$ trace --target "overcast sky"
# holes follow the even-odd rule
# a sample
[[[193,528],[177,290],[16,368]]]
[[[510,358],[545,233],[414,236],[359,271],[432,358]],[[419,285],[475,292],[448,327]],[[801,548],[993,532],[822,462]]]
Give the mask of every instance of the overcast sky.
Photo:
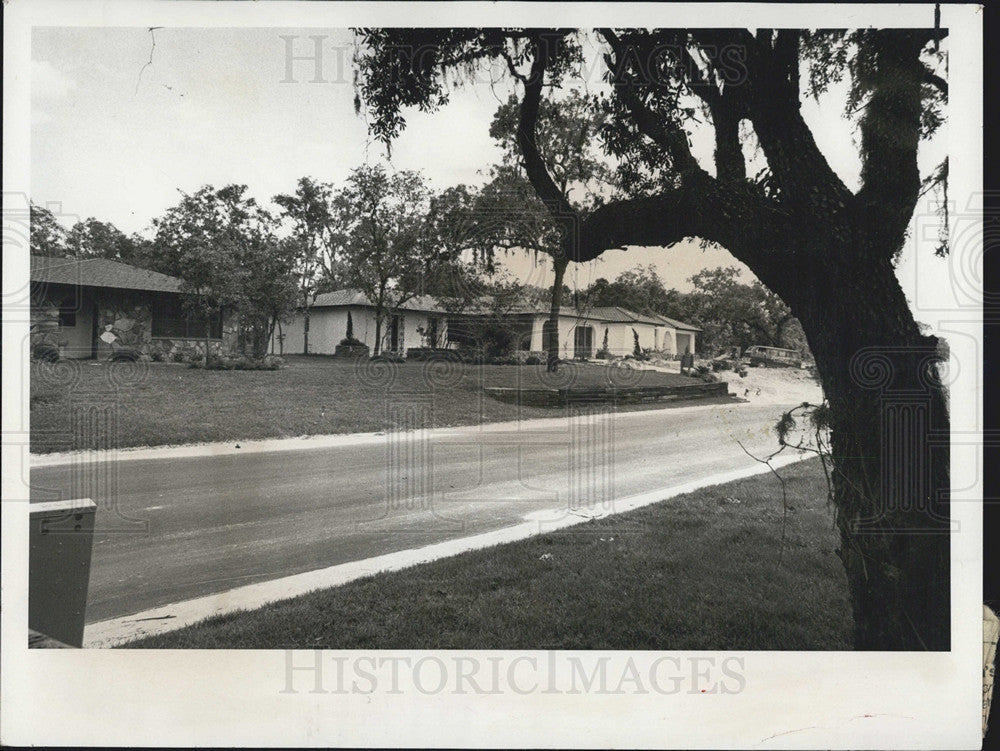
[[[179,191],[192,192],[205,184],[246,183],[251,194],[266,205],[276,193],[292,192],[301,175],[339,184],[356,165],[386,160],[384,148],[369,138],[364,120],[355,114],[351,67],[352,37],[348,30],[228,29],[160,28],[151,33],[145,28],[49,28],[35,28],[32,40],[32,200],[60,212],[64,224],[91,216],[111,222],[126,232],[144,232],[153,218],[178,201]],[[479,184],[500,153],[487,132],[493,113],[511,90],[504,79],[492,83],[486,70],[476,83],[454,91],[450,103],[437,114],[407,113],[407,127],[393,147],[391,165],[396,168],[421,170],[436,190],[459,183]],[[566,283],[582,288],[598,277],[610,278],[638,264],[654,263],[668,287],[689,290],[688,278],[702,268],[739,264],[723,249],[701,250],[695,242],[670,248],[606,252],[601,261],[571,266]],[[852,128],[843,117],[842,91],[837,91],[825,102],[804,101],[803,110],[826,157],[851,188],[856,186],[859,166]],[[316,83],[313,61],[292,61],[292,82],[286,81],[288,35],[295,55],[313,55],[316,35],[321,37],[323,83]],[[543,285],[551,278],[547,268],[526,257],[508,264],[524,280]],[[693,133],[693,152],[710,169],[712,144],[708,130]],[[587,65],[581,88],[601,87],[599,65]],[[922,153],[925,174],[942,157],[933,144]]]

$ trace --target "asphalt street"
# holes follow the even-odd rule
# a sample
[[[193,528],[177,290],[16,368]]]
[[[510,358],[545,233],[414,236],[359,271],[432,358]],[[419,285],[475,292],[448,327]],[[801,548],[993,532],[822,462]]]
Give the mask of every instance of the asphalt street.
[[[32,502],[90,496],[98,505],[87,619],[92,622],[266,580],[497,529],[522,522],[529,513],[540,525],[563,514],[613,507],[614,500],[754,464],[742,448],[763,456],[777,448],[772,427],[785,407],[775,404],[732,403],[613,414],[581,414],[575,417],[375,436],[363,444],[219,456],[80,462],[31,468]]]

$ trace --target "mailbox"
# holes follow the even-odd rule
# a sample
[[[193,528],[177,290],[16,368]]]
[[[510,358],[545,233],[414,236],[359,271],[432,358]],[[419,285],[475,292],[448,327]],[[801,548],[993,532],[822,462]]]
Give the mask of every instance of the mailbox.
[[[73,647],[82,647],[93,543],[96,505],[91,499],[75,499],[61,501],[30,504],[29,583],[29,629]]]

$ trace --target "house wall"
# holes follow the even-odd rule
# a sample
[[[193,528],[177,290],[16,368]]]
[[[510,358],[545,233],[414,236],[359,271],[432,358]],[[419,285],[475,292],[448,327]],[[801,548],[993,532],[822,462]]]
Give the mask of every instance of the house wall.
[[[98,359],[106,358],[122,347],[133,348],[147,356],[167,359],[204,353],[204,338],[154,338],[151,332],[152,308],[158,293],[136,290],[82,287],[76,288],[65,285],[46,285],[40,288],[32,303],[31,342],[46,341],[60,347],[62,356],[74,359],[93,357],[95,351]],[[215,353],[234,351],[238,335],[238,323],[232,314],[223,317],[222,339],[213,339],[210,343]],[[59,307],[76,307],[76,325],[72,327],[59,325]]]
[[[663,353],[667,355],[674,356],[678,354],[677,341],[677,330],[669,326],[663,326],[661,332],[661,341],[660,348]]]
[[[696,336],[695,332],[685,332],[677,331],[677,353],[682,355],[689,349],[692,354],[696,354]]]
[[[372,308],[363,306],[313,308],[310,312],[309,333],[309,352],[313,354],[335,354],[336,346],[346,337],[348,309],[351,314],[354,337],[368,346],[372,352],[375,348],[376,317]],[[437,314],[405,310],[400,312],[400,338],[397,349],[401,353],[412,347],[428,346],[427,332],[430,318],[438,318],[438,342],[447,342],[447,324],[445,316]],[[284,354],[303,353],[304,314],[297,310],[282,326]],[[388,351],[390,343],[390,315],[383,320],[382,340],[384,349]],[[274,341],[274,352],[278,351],[279,345]]]
[[[33,345],[39,342],[44,342],[59,348],[62,357],[73,359],[89,358],[93,356],[93,329],[95,312],[95,301],[93,293],[88,289],[68,287],[61,285],[49,285],[44,291],[34,298],[31,310],[30,340]],[[75,321],[72,327],[61,322],[60,309],[75,312]]]
[[[623,357],[634,353],[635,340],[633,330],[639,335],[639,344],[642,349],[673,356],[684,352],[678,338],[682,334],[670,326],[665,325],[659,326],[647,323],[609,322],[593,319],[578,319],[574,317],[565,316],[560,318],[560,356],[564,358],[574,357],[574,330],[577,326],[586,325],[592,326],[594,331],[592,356],[604,346],[604,334],[606,329],[608,334],[608,349],[611,356]],[[543,323],[547,316],[539,316],[536,321],[535,330],[532,340],[532,349],[540,349],[542,340],[541,332]],[[690,340],[693,352],[693,334],[689,334]]]
[[[608,347],[610,355],[622,357],[634,353],[634,342],[633,327],[638,334],[640,347],[644,349],[657,350],[661,347],[663,338],[661,328],[650,324],[621,322],[609,322],[595,321],[595,348],[600,349],[603,345],[605,328],[608,332]]]
[[[205,337],[164,337],[152,335],[152,310],[157,294],[135,290],[101,289],[97,295],[99,313],[97,339],[98,358],[108,357],[117,349],[124,347],[134,348],[155,358],[169,360],[204,356]],[[208,341],[213,354],[230,353],[236,351],[239,333],[235,314],[223,312],[222,339],[213,338]]]

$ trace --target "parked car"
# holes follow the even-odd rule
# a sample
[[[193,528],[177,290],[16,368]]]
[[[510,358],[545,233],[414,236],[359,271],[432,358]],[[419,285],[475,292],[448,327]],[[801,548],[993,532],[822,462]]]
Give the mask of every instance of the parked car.
[[[748,360],[751,367],[788,367],[801,368],[803,363],[801,354],[798,350],[758,345],[750,346],[742,355]]]

